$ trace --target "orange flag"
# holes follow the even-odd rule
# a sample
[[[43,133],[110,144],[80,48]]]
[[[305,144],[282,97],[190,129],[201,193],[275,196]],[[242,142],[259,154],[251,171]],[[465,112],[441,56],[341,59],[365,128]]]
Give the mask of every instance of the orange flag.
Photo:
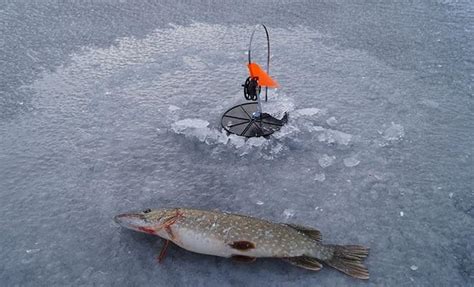
[[[258,81],[260,86],[265,86],[271,88],[277,88],[279,85],[276,81],[271,78],[258,64],[252,62],[252,63],[247,64],[249,71],[251,77],[258,77]]]

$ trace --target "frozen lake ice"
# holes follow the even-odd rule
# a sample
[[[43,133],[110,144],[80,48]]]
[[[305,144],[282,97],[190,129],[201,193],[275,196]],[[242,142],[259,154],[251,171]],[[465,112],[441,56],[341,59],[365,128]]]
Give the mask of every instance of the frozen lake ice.
[[[474,197],[473,40],[474,6],[470,1],[434,1],[422,3],[353,3],[349,1],[202,1],[146,2],[126,1],[3,1],[0,10],[0,253],[0,286],[13,286],[317,286],[474,286]],[[222,210],[255,216],[279,222],[290,222],[320,228],[325,243],[369,245],[371,252],[366,262],[372,276],[368,282],[355,280],[327,267],[315,274],[276,260],[259,260],[252,264],[237,264],[227,259],[194,254],[172,246],[164,263],[158,266],[155,259],[163,242],[158,238],[122,229],[111,220],[118,213],[147,208],[181,206]],[[251,30],[260,21],[269,27],[272,50],[271,74],[282,86],[272,93],[263,108],[278,116],[289,110],[290,122],[269,139],[257,138],[247,140],[226,134],[220,127],[220,116],[227,108],[243,101],[241,86],[246,76],[246,51]],[[256,61],[265,59],[262,33],[254,44]]]

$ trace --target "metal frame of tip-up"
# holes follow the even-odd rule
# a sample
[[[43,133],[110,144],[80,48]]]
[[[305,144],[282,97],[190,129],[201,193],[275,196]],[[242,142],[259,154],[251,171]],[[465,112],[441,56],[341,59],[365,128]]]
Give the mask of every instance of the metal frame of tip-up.
[[[267,42],[267,59],[266,72],[269,76],[270,58],[270,45],[269,34],[267,28],[264,24],[259,24],[254,27],[254,28],[251,34],[248,51],[248,61],[249,65],[252,63],[251,58],[251,53],[252,43],[254,36],[255,33],[259,26],[263,27],[265,31]],[[258,114],[253,116],[259,116],[263,112],[261,103],[261,99],[260,94],[257,95],[258,111],[257,109]],[[265,102],[267,102],[268,98],[268,88],[266,85],[265,90]]]
[[[242,86],[244,91],[244,96],[246,100],[254,102],[250,103],[245,103],[234,106],[227,110],[221,117],[221,125],[228,133],[249,138],[250,137],[269,136],[280,129],[288,120],[288,116],[286,112],[282,119],[278,119],[269,114],[263,112],[262,105],[261,88],[265,86],[265,103],[268,99],[268,88],[278,88],[279,84],[269,75],[270,59],[270,41],[267,26],[260,24],[255,26],[251,34],[248,49],[248,62],[247,67],[250,75]],[[266,71],[256,63],[252,61],[252,45],[255,34],[259,26],[263,27],[266,36],[267,44],[267,56]]]

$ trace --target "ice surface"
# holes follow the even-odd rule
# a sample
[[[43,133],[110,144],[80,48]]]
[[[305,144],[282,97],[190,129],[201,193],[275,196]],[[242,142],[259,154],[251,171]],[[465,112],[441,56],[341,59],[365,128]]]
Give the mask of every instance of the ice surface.
[[[310,116],[319,115],[325,112],[317,108],[302,108],[304,109],[300,109],[296,110],[293,116],[295,117],[304,116]]]
[[[177,131],[181,131],[187,129],[204,129],[210,124],[207,121],[199,119],[184,119],[179,121],[178,121],[173,124],[173,128]]]
[[[473,54],[472,37],[473,6],[469,1],[388,2],[368,3],[364,1],[168,1],[5,1],[0,10],[0,257],[0,286],[474,286],[474,212],[472,144],[474,140],[472,97]],[[164,262],[158,266],[155,259],[163,242],[157,238],[124,230],[111,221],[117,213],[163,206],[183,206],[223,210],[315,227],[322,231],[324,243],[366,245],[372,250],[366,262],[372,276],[368,282],[357,281],[327,267],[316,273],[296,268],[280,260],[258,260],[253,264],[235,264],[231,260],[194,254],[172,245]],[[264,110],[278,117],[289,111],[289,123],[270,138],[248,140],[222,132],[219,118],[227,108],[243,101],[241,86],[247,76],[246,65],[248,40],[256,21],[265,23],[269,29],[272,52],[270,74],[282,85],[277,91],[271,90]],[[264,66],[266,57],[264,31],[257,31],[252,57]]]

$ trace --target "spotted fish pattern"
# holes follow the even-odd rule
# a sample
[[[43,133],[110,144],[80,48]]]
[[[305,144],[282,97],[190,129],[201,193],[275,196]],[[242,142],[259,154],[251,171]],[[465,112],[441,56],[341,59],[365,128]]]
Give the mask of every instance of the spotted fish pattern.
[[[279,258],[299,267],[315,271],[320,270],[323,262],[351,276],[362,279],[369,279],[368,269],[362,264],[362,260],[368,255],[368,248],[357,245],[330,245],[321,243],[321,233],[314,228],[291,224],[277,223],[248,216],[217,211],[182,208],[153,209],[149,209],[139,212],[122,214],[115,217],[115,221],[126,228],[159,236],[174,243],[179,246],[190,251],[210,255],[233,258],[240,261],[252,262],[257,258]]]

